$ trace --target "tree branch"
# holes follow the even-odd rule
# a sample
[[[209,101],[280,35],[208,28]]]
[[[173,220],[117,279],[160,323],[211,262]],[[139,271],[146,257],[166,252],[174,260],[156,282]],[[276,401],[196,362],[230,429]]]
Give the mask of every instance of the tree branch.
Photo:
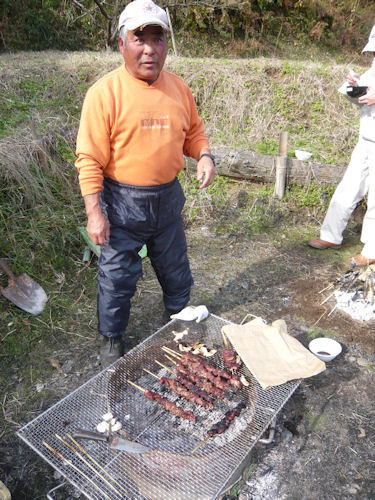
[[[90,17],[94,24],[100,27],[100,28],[104,28],[103,27],[100,23],[98,23],[91,11],[88,9],[77,0],[72,0],[74,4],[75,4]]]
[[[103,5],[98,1],[100,0],[94,0],[94,2],[98,7],[103,16],[108,20],[110,20],[112,19],[107,13],[103,7]]]

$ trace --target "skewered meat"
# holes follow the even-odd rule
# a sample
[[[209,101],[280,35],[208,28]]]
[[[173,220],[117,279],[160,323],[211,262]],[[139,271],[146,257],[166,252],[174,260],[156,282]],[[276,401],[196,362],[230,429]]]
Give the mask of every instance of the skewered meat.
[[[162,406],[165,410],[170,412],[184,419],[189,420],[196,423],[197,418],[193,412],[184,410],[173,402],[169,401],[168,399],[161,396],[159,394],[149,390],[144,391],[144,396],[149,399],[156,402]]]
[[[197,386],[205,391],[209,394],[216,398],[225,399],[225,396],[222,390],[214,385],[208,380],[199,376],[199,375],[194,373],[190,371],[188,367],[177,365],[177,370],[178,378],[185,377],[187,378]]]
[[[238,375],[229,373],[225,370],[211,365],[205,361],[198,359],[190,353],[185,353],[180,360],[177,366],[182,365],[187,367],[191,370],[198,374],[201,378],[205,378],[211,382],[216,386],[223,390],[228,390],[232,386],[237,388],[241,388],[242,384]]]
[[[213,406],[212,402],[204,399],[197,394],[191,391],[178,380],[166,377],[161,377],[159,382],[178,394],[178,395],[183,397],[187,400],[202,406],[207,409],[211,409]]]
[[[187,378],[182,376],[181,376],[177,378],[178,381],[188,389],[198,394],[201,398],[205,400],[205,401],[212,402],[209,393],[195,385],[194,383]]]
[[[229,348],[223,350],[222,355],[226,368],[231,371],[237,371],[240,367],[240,360],[238,356],[234,350]]]
[[[208,435],[211,437],[217,434],[221,434],[225,432],[229,427],[231,422],[235,417],[239,416],[242,410],[246,407],[245,403],[241,402],[233,409],[227,411],[223,419],[218,422],[208,431]]]

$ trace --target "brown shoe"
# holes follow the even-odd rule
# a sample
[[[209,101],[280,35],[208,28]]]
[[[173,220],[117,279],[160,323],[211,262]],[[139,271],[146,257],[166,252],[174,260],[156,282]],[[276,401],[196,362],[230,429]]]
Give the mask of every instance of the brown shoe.
[[[356,256],[352,257],[349,259],[349,263],[354,266],[365,266],[370,265],[375,263],[375,259],[370,259],[362,255],[363,254],[359,254]]]
[[[341,248],[342,244],[337,244],[326,241],[319,238],[317,238],[309,241],[308,240],[308,245],[312,247],[313,248],[322,250],[327,249],[337,249]]]

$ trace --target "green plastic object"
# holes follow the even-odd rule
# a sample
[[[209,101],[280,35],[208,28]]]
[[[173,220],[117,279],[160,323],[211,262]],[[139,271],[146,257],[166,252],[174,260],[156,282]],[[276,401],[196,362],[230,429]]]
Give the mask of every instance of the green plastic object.
[[[89,237],[86,228],[82,227],[79,227],[79,230],[82,236],[86,242],[89,246],[92,252],[98,257],[99,257],[100,253],[100,246],[93,243],[91,239]]]
[[[81,226],[80,228],[79,226],[79,231],[82,236],[90,248],[91,252],[92,251],[98,258],[100,254],[100,246],[93,243],[89,237],[86,228]],[[147,249],[146,245],[143,245],[143,246],[139,252],[138,251],[139,256],[143,259],[147,256]]]

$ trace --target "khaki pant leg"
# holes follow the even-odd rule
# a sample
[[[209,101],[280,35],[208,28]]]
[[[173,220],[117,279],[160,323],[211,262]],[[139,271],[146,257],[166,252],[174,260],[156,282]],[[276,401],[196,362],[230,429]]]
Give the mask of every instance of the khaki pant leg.
[[[368,165],[367,158],[369,154],[369,142],[360,138],[352,154],[351,160],[349,164],[342,180],[337,187],[331,201],[322,226],[320,235],[321,239],[337,244],[341,244],[343,237],[343,232],[355,207],[364,197],[368,189]]]

